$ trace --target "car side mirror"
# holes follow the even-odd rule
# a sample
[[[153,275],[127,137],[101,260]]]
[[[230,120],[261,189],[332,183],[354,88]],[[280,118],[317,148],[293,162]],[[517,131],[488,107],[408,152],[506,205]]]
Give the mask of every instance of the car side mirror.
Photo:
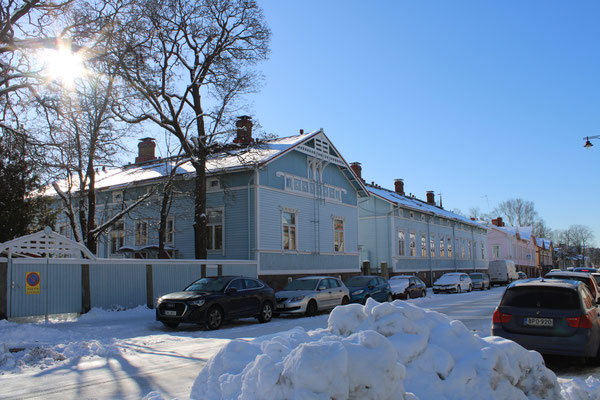
[[[323,286],[319,286],[318,290],[321,291],[326,290],[327,288],[326,286],[322,285]]]
[[[238,290],[238,289],[234,287],[231,287],[226,290],[227,295],[228,294],[232,294],[237,292]]]

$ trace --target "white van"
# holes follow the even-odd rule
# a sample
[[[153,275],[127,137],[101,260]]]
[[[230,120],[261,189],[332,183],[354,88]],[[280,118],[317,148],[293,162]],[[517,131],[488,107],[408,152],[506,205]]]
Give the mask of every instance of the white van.
[[[517,273],[514,261],[510,260],[497,260],[489,262],[488,273],[490,277],[490,282],[492,285],[497,284],[508,284],[518,279],[518,273]]]

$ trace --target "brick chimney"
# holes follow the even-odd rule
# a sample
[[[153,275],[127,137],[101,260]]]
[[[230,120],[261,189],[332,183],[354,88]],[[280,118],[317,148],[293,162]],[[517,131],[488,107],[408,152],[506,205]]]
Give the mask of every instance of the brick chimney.
[[[139,163],[149,161],[156,159],[155,154],[155,150],[156,144],[153,138],[147,137],[146,138],[142,138],[138,144],[138,156],[135,160],[135,163]]]
[[[427,191],[426,194],[427,204],[434,205],[435,205],[435,198],[434,191]]]
[[[361,163],[359,162],[353,162],[349,164],[351,165],[350,166],[353,171],[358,178],[362,179],[361,172],[362,174],[362,170]]]
[[[233,142],[242,145],[248,145],[254,142],[252,135],[252,130],[253,124],[250,116],[240,116],[238,120],[236,121],[237,135]]]
[[[492,224],[498,227],[502,227],[505,226],[504,222],[503,222],[501,217],[499,217],[495,219],[492,219]]]
[[[405,195],[404,190],[404,186],[403,179],[395,179],[394,182],[395,192],[403,196]]]

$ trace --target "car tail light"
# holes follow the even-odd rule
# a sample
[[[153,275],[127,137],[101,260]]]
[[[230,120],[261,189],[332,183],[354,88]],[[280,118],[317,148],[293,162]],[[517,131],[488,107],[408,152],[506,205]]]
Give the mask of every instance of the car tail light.
[[[513,315],[501,312],[497,309],[496,309],[493,315],[493,323],[507,323],[511,320],[512,316]]]
[[[593,327],[593,325],[591,319],[588,314],[585,314],[579,317],[570,317],[566,318],[568,325],[575,328],[585,328],[589,329]]]

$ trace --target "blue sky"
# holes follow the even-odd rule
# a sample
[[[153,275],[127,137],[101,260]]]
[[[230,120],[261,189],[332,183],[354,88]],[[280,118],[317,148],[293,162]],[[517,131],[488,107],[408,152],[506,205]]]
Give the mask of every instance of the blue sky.
[[[588,224],[600,239],[600,220],[596,206],[600,191],[597,184],[600,164],[600,140],[592,150],[584,150],[582,137],[599,133],[600,3],[588,1],[569,2],[475,1],[295,1],[259,0],[273,34],[270,60],[259,66],[266,79],[262,91],[249,99],[252,105],[249,114],[259,121],[265,131],[281,136],[322,128],[348,162],[361,161],[364,179],[392,189],[395,177],[405,179],[405,190],[425,199],[427,189],[441,194],[446,209],[478,207],[485,212],[507,198],[519,197],[535,202],[536,209],[552,229],[564,229],[573,224]]]
[[[467,211],[474,206],[486,213],[502,201],[518,197],[534,202],[537,211],[551,229],[565,229],[576,223],[590,226],[600,242],[599,176],[600,172],[600,139],[590,151],[583,148],[583,136],[600,135],[600,2],[586,1],[362,1],[300,1],[258,0],[272,31],[271,58],[257,67],[265,77],[263,90],[248,97],[249,107],[245,113],[260,123],[264,131],[283,137],[322,128],[348,162],[360,161],[365,179],[393,190],[393,179],[404,178],[405,190],[423,199],[429,189],[442,194],[444,208]],[[137,153],[135,139],[128,148]]]

